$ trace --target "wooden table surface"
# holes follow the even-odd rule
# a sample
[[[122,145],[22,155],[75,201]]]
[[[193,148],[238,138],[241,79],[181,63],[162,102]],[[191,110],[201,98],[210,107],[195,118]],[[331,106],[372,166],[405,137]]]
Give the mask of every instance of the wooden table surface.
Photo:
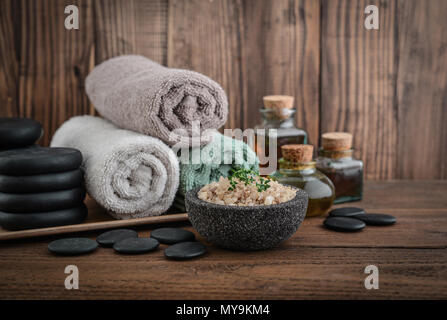
[[[93,254],[76,257],[60,257],[50,254],[47,250],[48,241],[58,237],[31,239],[0,243],[0,298],[26,298],[37,299],[46,298],[69,299],[89,298],[122,299],[290,299],[351,298],[355,299],[392,298],[447,298],[447,181],[389,181],[366,183],[364,201],[347,205],[364,207],[368,212],[387,213],[397,216],[398,222],[394,226],[382,227],[367,227],[362,232],[350,234],[333,232],[322,228],[323,218],[306,219],[296,234],[276,249],[259,252],[234,252],[208,246],[209,254],[196,260],[179,262],[165,260],[162,249],[147,255],[127,256],[115,254],[112,249],[100,248]],[[65,277],[64,270],[67,265],[75,265],[79,268],[80,290],[66,290],[64,285]],[[379,268],[379,290],[368,290],[364,288],[365,266],[373,264]],[[140,236],[149,236],[151,226],[138,229]],[[83,236],[95,238],[99,232],[89,232]],[[187,230],[192,228],[184,223]]]

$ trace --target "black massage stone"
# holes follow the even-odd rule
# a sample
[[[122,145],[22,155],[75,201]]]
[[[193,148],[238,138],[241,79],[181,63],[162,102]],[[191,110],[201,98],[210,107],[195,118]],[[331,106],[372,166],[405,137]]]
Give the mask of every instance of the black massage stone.
[[[0,174],[9,175],[32,175],[45,174],[59,172],[71,171],[79,168],[82,162],[82,155],[79,150],[70,148],[42,148],[23,148],[0,152]]]
[[[84,182],[82,171],[78,169],[70,171],[57,173],[23,176],[14,176],[0,175],[0,192],[9,193],[38,193],[71,189],[82,186]]]
[[[396,222],[396,218],[393,216],[385,214],[377,214],[374,213],[370,214],[364,214],[353,217],[362,221],[367,225],[381,226],[385,226],[394,224]]]
[[[56,240],[52,242],[48,246],[48,250],[53,253],[59,255],[71,256],[78,255],[86,254],[94,251],[97,249],[98,245],[96,241],[86,238],[68,238]]]
[[[236,250],[262,250],[275,247],[292,236],[298,229],[305,217],[308,203],[308,195],[304,190],[296,188],[296,196],[292,200],[278,204],[263,206],[228,206],[215,204],[203,201],[196,196],[201,186],[187,192],[185,200],[189,219],[197,232],[207,241],[224,248]]]
[[[97,242],[101,245],[105,247],[112,247],[114,244],[119,242],[125,239],[132,238],[138,238],[138,234],[136,231],[128,229],[114,229],[116,230],[111,230],[103,233],[96,238]]]
[[[0,148],[0,152],[7,151],[14,149],[23,149],[38,148],[42,148],[41,146],[34,144],[29,146],[24,147],[14,148]]]
[[[0,212],[0,225],[4,228],[11,231],[20,230],[42,228],[76,224],[83,222],[87,216],[87,207],[82,203],[80,206],[63,210],[47,212],[29,213],[25,214]]]
[[[19,194],[12,194],[0,192],[0,211],[3,211],[11,213],[24,213],[45,212],[66,209],[79,206],[83,202],[86,193],[84,187],[59,191],[39,193]]]
[[[19,148],[28,146],[33,144],[41,137],[43,132],[42,127],[40,123],[32,119],[24,118],[0,118],[0,148],[2,149]]]
[[[324,222],[324,226],[329,229],[336,231],[345,232],[354,232],[362,230],[365,226],[364,222],[357,219],[346,217],[328,217]]]
[[[150,236],[155,239],[164,244],[173,244],[181,242],[193,241],[195,239],[195,235],[192,232],[178,228],[160,228],[152,231]]]
[[[113,245],[113,249],[118,252],[124,254],[137,254],[146,253],[155,250],[159,246],[159,242],[155,239],[151,238],[128,238],[117,242]]]
[[[168,247],[164,251],[165,256],[170,259],[177,260],[183,260],[195,258],[201,256],[207,252],[206,247],[202,243],[198,242],[181,242]]]
[[[332,217],[352,217],[361,214],[365,214],[365,213],[364,209],[353,207],[342,207],[344,208],[340,208],[334,209],[329,212],[329,216]]]

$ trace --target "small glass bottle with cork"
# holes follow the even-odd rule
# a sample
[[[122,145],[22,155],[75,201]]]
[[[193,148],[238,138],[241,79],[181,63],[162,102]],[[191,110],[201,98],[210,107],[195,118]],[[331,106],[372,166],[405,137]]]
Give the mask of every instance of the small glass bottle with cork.
[[[319,155],[317,159],[317,168],[327,176],[333,183],[335,187],[336,196],[334,203],[341,203],[361,200],[363,191],[363,162],[353,158],[352,139],[352,134],[344,132],[330,132],[322,134],[322,147],[319,151]]]
[[[281,157],[281,146],[288,144],[307,144],[307,132],[295,126],[294,115],[296,111],[293,107],[294,99],[292,96],[280,95],[270,95],[263,97],[264,108],[260,110],[263,120],[262,124],[255,126],[255,150],[261,161],[260,168],[275,168],[270,172],[266,173],[271,174],[278,167],[278,161]],[[276,156],[274,164],[270,163],[268,158],[273,156],[269,154],[269,144],[274,142],[270,139],[276,139]]]
[[[279,170],[271,176],[281,183],[297,187],[302,189],[308,193],[309,199],[308,207],[306,217],[320,216],[327,213],[332,206],[335,195],[334,187],[331,181],[322,173],[316,169],[316,162],[312,160],[313,152],[313,145],[294,144],[296,145],[283,145],[281,149],[283,157],[279,161]]]

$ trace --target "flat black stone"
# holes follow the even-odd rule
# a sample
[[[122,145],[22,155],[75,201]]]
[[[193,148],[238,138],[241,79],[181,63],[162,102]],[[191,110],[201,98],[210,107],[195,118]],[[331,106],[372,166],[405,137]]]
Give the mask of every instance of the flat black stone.
[[[365,214],[365,213],[364,209],[353,207],[342,207],[344,208],[340,208],[334,209],[329,212],[329,216],[332,217],[352,217],[361,214]]]
[[[151,238],[126,238],[128,239],[121,240],[113,245],[113,249],[118,252],[124,254],[137,254],[146,253],[155,250],[159,246],[159,242],[155,239]]]
[[[32,175],[45,174],[59,172],[71,171],[79,168],[82,162],[82,155],[79,150],[71,148],[28,148],[16,149],[0,152],[0,174],[9,175]]]
[[[52,242],[48,245],[48,250],[54,254],[70,256],[86,254],[92,252],[96,250],[98,246],[97,242],[91,239],[85,238],[68,238],[56,240]]]
[[[8,151],[10,150],[17,149],[21,149],[38,148],[42,148],[42,147],[36,144],[34,144],[27,146],[23,147],[11,148],[13,147],[5,148],[0,148],[0,152]]]
[[[345,232],[353,232],[362,230],[365,226],[364,222],[357,219],[345,217],[328,217],[324,222],[324,226],[329,229],[336,231]]]
[[[0,175],[0,192],[11,193],[38,193],[65,190],[83,186],[84,183],[83,174],[80,169],[70,171],[57,173],[23,176],[16,176]]]
[[[107,247],[111,247],[116,243],[120,242],[122,240],[130,238],[137,238],[139,234],[135,231],[130,229],[114,229],[116,230],[111,230],[103,233],[97,237],[96,241],[101,245]]]
[[[190,259],[201,256],[207,252],[206,247],[202,243],[198,242],[181,242],[168,247],[164,251],[165,256],[170,259],[177,260],[183,260]]]
[[[177,243],[191,241],[195,239],[195,235],[190,231],[178,228],[160,228],[152,231],[150,236],[155,239],[157,239],[160,243],[167,244],[175,244]]]
[[[79,206],[85,198],[86,191],[83,187],[59,191],[39,193],[19,194],[13,194],[0,192],[0,211],[3,211],[11,213],[23,213],[23,214],[39,212],[45,212],[66,209]]]
[[[359,215],[352,218],[354,218],[363,221],[366,225],[383,226],[391,225],[395,223],[396,223],[396,218],[393,216],[385,214],[380,214],[370,213],[372,214],[367,214]]]
[[[5,229],[13,231],[17,230],[21,230],[42,228],[76,224],[83,222],[87,216],[87,208],[83,203],[79,206],[63,210],[53,211],[49,212],[29,213],[25,214],[0,212],[0,225]]]
[[[25,147],[33,144],[43,135],[43,130],[41,124],[37,121],[32,119],[24,118],[0,118],[0,148],[4,149]]]

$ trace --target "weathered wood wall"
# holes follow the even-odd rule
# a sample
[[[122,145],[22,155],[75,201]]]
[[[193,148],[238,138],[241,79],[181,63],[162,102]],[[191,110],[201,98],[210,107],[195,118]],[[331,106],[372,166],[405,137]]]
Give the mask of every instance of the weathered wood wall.
[[[231,109],[227,127],[251,128],[261,120],[257,110],[262,104],[262,96],[268,94],[290,94],[296,97],[297,124],[309,131],[311,143],[318,144],[319,135],[324,131],[345,130],[355,134],[356,155],[364,160],[367,179],[447,179],[447,31],[447,1],[443,0],[226,0],[14,0],[0,0],[0,116],[26,116],[35,118],[44,124],[45,133],[42,143],[47,145],[52,134],[61,123],[73,115],[95,113],[84,92],[84,79],[95,64],[117,55],[131,53],[142,54],[168,66],[192,69],[204,73],[222,84],[228,95]],[[70,4],[78,5],[80,12],[80,29],[68,31],[64,27],[64,7]],[[365,16],[364,9],[369,3],[379,6],[380,30],[366,30],[363,26]]]
[[[355,133],[355,143],[358,155],[362,157],[367,165],[366,177],[373,179],[407,178],[414,179],[447,178],[447,18],[447,1],[443,0],[356,1],[340,0],[325,0],[322,4],[321,131],[345,130]],[[363,10],[369,3],[379,6],[380,26],[379,31],[369,31],[362,27],[364,20]]]

